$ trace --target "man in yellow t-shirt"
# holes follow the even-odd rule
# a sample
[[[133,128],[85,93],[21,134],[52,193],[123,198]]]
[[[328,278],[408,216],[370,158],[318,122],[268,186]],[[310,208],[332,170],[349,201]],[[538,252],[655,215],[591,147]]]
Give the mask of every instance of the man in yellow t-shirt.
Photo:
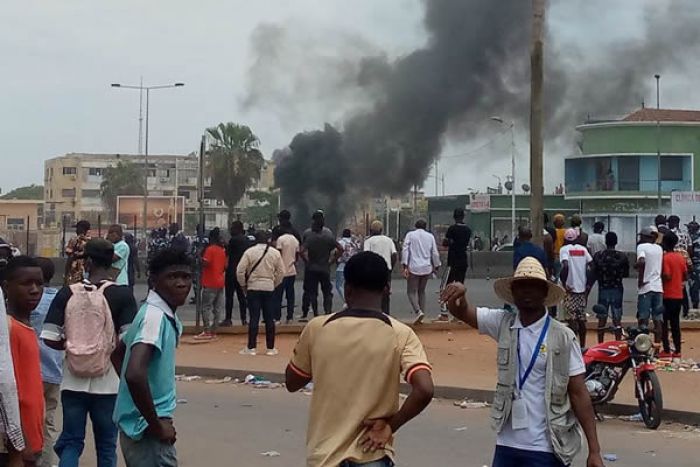
[[[362,252],[353,256],[347,263],[345,269],[345,298],[348,308],[335,314],[314,318],[302,332],[286,371],[287,389],[291,392],[297,391],[313,380],[314,388],[311,403],[307,435],[307,467],[391,467],[394,461],[393,436],[399,428],[417,415],[430,403],[433,393],[433,384],[430,365],[423,347],[415,333],[407,326],[381,312],[382,298],[388,287],[389,271],[385,260],[374,252]],[[411,385],[412,390],[405,402],[399,407],[400,375]]]

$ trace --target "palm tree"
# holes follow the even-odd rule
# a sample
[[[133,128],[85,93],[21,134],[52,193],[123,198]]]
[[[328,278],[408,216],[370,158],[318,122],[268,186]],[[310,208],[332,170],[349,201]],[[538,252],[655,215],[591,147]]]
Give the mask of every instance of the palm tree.
[[[233,220],[235,216],[234,208],[236,204],[255,181],[259,179],[264,163],[264,159],[259,149],[259,140],[249,127],[229,122],[225,124],[221,123],[217,126],[206,130],[213,140],[211,148],[208,152],[208,172],[212,180],[211,187],[215,197],[224,201],[227,205],[229,220]]]
[[[102,201],[111,218],[115,218],[116,200],[119,195],[144,195],[144,171],[137,165],[127,161],[119,161],[116,166],[107,168],[103,174],[103,179],[100,186]]]

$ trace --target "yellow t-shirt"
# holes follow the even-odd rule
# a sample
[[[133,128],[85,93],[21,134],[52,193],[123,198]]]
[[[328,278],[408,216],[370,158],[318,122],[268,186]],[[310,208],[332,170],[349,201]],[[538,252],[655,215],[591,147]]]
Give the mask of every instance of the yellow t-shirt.
[[[557,228],[555,229],[556,237],[552,240],[554,240],[554,253],[556,258],[559,258],[559,252],[561,248],[564,244],[564,235],[567,229],[563,228]]]
[[[398,411],[400,375],[407,381],[419,369],[431,369],[421,342],[411,328],[392,318],[377,312],[347,310],[342,312],[313,319],[302,332],[290,363],[291,368],[303,376],[312,377],[314,384],[307,431],[307,467],[336,467],[345,460],[362,463],[375,461],[387,456],[393,459],[394,451],[390,442],[383,451],[364,453],[358,443],[365,430],[362,426],[363,420],[390,417]]]

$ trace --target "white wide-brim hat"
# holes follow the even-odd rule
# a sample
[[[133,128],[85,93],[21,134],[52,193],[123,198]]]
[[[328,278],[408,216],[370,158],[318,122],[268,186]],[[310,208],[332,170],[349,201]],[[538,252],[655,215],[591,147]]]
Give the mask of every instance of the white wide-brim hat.
[[[548,287],[548,293],[544,303],[545,308],[559,304],[563,299],[565,295],[564,289],[558,285],[548,280],[544,269],[540,262],[534,257],[525,257],[518,265],[512,277],[503,278],[499,279],[494,282],[494,290],[497,296],[507,303],[514,304],[514,300],[512,292],[512,285],[514,281],[523,280],[539,280],[545,283]]]

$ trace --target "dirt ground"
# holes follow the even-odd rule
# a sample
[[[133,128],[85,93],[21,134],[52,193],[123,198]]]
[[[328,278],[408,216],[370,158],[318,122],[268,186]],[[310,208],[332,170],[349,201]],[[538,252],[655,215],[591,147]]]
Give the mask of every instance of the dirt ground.
[[[495,342],[471,329],[464,328],[451,331],[417,331],[425,347],[434,370],[434,378],[437,385],[492,390],[495,386],[496,377],[495,364]],[[260,371],[283,373],[297,339],[296,335],[278,335],[276,346],[280,349],[280,355],[273,357],[259,355],[254,357],[238,355],[238,351],[246,345],[246,337],[242,335],[220,337],[217,341],[204,344],[187,344],[189,338],[185,338],[178,351],[177,365],[185,366],[248,370],[252,373]],[[700,412],[700,398],[696,396],[700,391],[700,372],[671,372],[658,371],[663,390],[665,408],[670,409]],[[684,359],[689,358],[700,362],[700,332],[688,331],[684,333]],[[614,401],[629,404],[636,404],[631,375],[628,374]],[[261,333],[257,349],[264,350],[264,337]],[[594,333],[589,333],[589,343],[597,342]]]

